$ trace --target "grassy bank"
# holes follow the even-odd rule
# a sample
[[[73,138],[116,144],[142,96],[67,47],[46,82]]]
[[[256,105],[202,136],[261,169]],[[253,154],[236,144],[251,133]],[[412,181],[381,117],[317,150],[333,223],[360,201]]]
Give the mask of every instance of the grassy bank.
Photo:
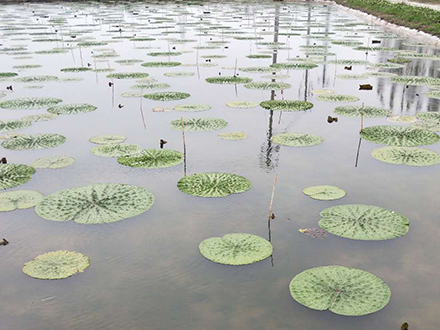
[[[366,12],[396,24],[401,25],[426,32],[436,36],[440,37],[440,12],[432,9],[413,6],[401,3],[393,3],[383,0],[334,0],[339,4]]]

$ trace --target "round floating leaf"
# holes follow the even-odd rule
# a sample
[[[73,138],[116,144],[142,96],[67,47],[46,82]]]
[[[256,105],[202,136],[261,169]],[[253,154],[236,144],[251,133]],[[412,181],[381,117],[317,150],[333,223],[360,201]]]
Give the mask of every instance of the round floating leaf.
[[[69,68],[64,68],[59,71],[66,72],[81,72],[92,71],[92,68],[86,67],[73,67]]]
[[[350,117],[360,117],[362,113],[364,118],[375,118],[386,117],[391,115],[391,111],[378,107],[356,105],[358,106],[344,106],[336,107],[334,111],[338,115]]]
[[[239,265],[246,265],[261,261],[272,255],[273,249],[271,243],[264,238],[254,235],[242,233],[233,233],[225,235],[222,237],[215,237],[209,238],[201,242],[199,246],[199,250],[204,257],[216,263],[238,266]]]
[[[427,96],[427,97],[436,99],[440,99],[440,91],[436,90],[434,91],[432,91],[424,94]]]
[[[31,98],[24,98],[12,100],[4,101],[0,102],[0,108],[7,109],[15,110],[34,109],[40,109],[52,106],[61,102],[61,99],[53,98],[43,98],[33,97]]]
[[[133,89],[138,89],[143,90],[148,89],[152,90],[159,89],[165,89],[171,87],[169,84],[163,83],[155,83],[151,82],[151,83],[136,85],[130,87]]]
[[[66,137],[58,134],[33,134],[29,135],[21,135],[7,140],[2,143],[2,146],[7,149],[14,150],[44,149],[53,148],[59,145],[64,143],[66,141]]]
[[[61,105],[48,108],[47,111],[50,113],[60,115],[69,115],[74,114],[85,113],[94,111],[98,108],[94,106],[89,104],[70,104],[68,105]]]
[[[303,192],[305,195],[309,196],[314,199],[319,200],[335,200],[343,198],[346,194],[346,192],[340,188],[339,188],[335,186],[321,185],[319,186],[311,186],[304,189]]]
[[[24,273],[29,276],[37,279],[54,280],[67,278],[83,271],[90,266],[90,261],[88,257],[78,252],[59,250],[61,251],[53,251],[38,256],[33,260],[25,264],[23,268]]]
[[[136,72],[126,72],[122,73],[114,73],[107,75],[107,78],[113,79],[111,78],[118,79],[136,79],[148,77],[149,75],[148,73]]]
[[[396,238],[405,235],[409,229],[409,222],[407,218],[395,212],[379,207],[367,205],[352,204],[331,207],[324,210],[320,213],[322,218],[318,223],[320,227],[328,232],[338,236],[356,240],[384,240]]]
[[[403,164],[411,166],[428,166],[440,164],[440,154],[433,151],[428,150],[419,148],[397,147],[384,147],[373,150],[372,155],[375,158],[380,161],[392,164]]]
[[[192,72],[168,72],[163,74],[165,75],[163,76],[176,78],[181,77],[189,77],[194,76],[194,73]]]
[[[217,77],[213,77],[207,78],[206,79],[207,82],[213,84],[244,84],[252,82],[252,79],[250,78],[234,76],[221,76]]]
[[[313,106],[313,104],[309,102],[305,101],[293,100],[267,100],[269,101],[264,101],[260,103],[260,106],[264,108],[264,109],[278,111],[292,112],[299,111],[305,111],[311,109]]]
[[[127,139],[127,137],[120,135],[102,135],[98,136],[95,136],[89,139],[90,142],[97,144],[115,144],[123,142]]]
[[[440,113],[436,112],[428,112],[426,113],[420,113],[416,114],[416,118],[419,119],[427,121],[436,121],[434,122],[440,121]]]
[[[218,130],[223,128],[227,126],[227,122],[225,120],[216,118],[186,118],[183,120],[184,126],[184,131],[207,131]],[[175,120],[171,122],[171,126],[173,129],[180,130],[182,129],[181,120]]]
[[[44,114],[31,115],[25,116],[20,119],[23,121],[38,122],[42,122],[52,120],[57,118],[59,116],[57,115],[48,113],[44,113]]]
[[[359,98],[355,96],[345,95],[335,94],[331,94],[333,95],[321,95],[317,96],[317,99],[321,101],[330,102],[355,102],[359,100]]]
[[[177,185],[181,191],[187,194],[200,197],[224,197],[233,194],[243,193],[251,188],[251,184],[249,180],[244,177],[235,174],[212,172],[206,173],[197,173],[180,179]]]
[[[230,140],[240,140],[247,139],[248,137],[248,135],[246,133],[242,132],[228,132],[219,134],[218,135],[221,139]]]
[[[315,95],[328,95],[333,94],[336,92],[333,90],[325,89],[321,89],[319,90],[312,90],[312,93]]]
[[[147,62],[140,64],[144,67],[176,67],[181,65],[181,63],[179,62]]]
[[[177,111],[188,112],[196,112],[210,110],[211,108],[211,106],[203,104],[181,104],[183,105],[178,105],[173,108],[173,110]]]
[[[121,143],[119,144],[105,144],[94,147],[91,151],[94,155],[105,157],[119,157],[136,154],[142,151],[143,149],[140,145]]]
[[[18,186],[22,184],[26,183],[31,180],[31,175],[35,173],[35,169],[29,166],[20,164],[0,164],[0,189],[4,190]]]
[[[323,143],[324,139],[318,136],[309,134],[295,133],[285,133],[283,134],[274,135],[271,139],[272,142],[276,144],[293,147],[305,147],[317,145]]]
[[[45,82],[57,81],[58,79],[58,77],[54,76],[49,76],[44,75],[40,76],[32,76],[22,77],[14,79],[14,81],[26,83]]]
[[[157,101],[172,101],[185,99],[190,97],[191,95],[187,93],[177,92],[160,92],[156,93],[148,94],[143,95],[143,97],[149,99]]]
[[[244,101],[232,101],[234,102],[229,102],[225,104],[229,107],[235,108],[242,109],[254,108],[259,106],[259,104],[258,102]]]
[[[253,54],[249,55],[246,55],[247,58],[254,59],[272,58],[272,56],[271,55],[257,54]]]
[[[402,123],[414,123],[416,120],[417,119],[413,116],[399,115],[395,115],[397,116],[391,116],[387,118],[387,121],[391,122]]]
[[[18,75],[17,73],[9,72],[0,72],[0,79],[14,77]]]
[[[281,63],[271,64],[270,67],[273,68],[279,69],[298,70],[305,70],[312,69],[318,67],[318,65],[314,63],[306,62],[302,62],[301,60],[301,62]]]
[[[423,86],[440,86],[440,78],[427,77],[421,76],[397,76],[391,78],[391,82],[395,83],[406,84],[404,85]]]
[[[370,314],[379,311],[387,305],[390,299],[391,292],[388,286],[381,279],[370,273],[361,270],[340,266],[325,266],[308,269],[295,276],[290,283],[289,287],[292,297],[299,303],[309,308],[322,311],[329,310],[336,314],[348,316],[357,316]]]
[[[410,147],[433,144],[439,141],[439,137],[436,133],[423,129],[399,126],[372,126],[363,129],[360,134],[360,137],[366,140],[381,144],[400,147]]]
[[[440,132],[440,119],[439,121],[427,120],[421,120],[423,121],[418,121],[412,124],[411,127],[416,128],[424,129],[435,132]]]
[[[11,211],[18,209],[24,209],[31,208],[38,204],[44,199],[44,195],[38,192],[30,190],[17,190],[8,192],[0,193],[0,212]]]
[[[154,196],[147,190],[141,187],[123,184],[107,183],[109,184],[95,184],[67,189],[56,192],[46,197],[41,203],[36,206],[35,210],[38,215],[46,220],[57,221],[68,221],[72,220],[78,223],[85,224],[99,224],[115,222],[136,216],[145,212],[154,204]]]
[[[155,57],[160,57],[177,56],[182,55],[182,53],[178,52],[154,52],[152,53],[148,53],[147,55]]]
[[[262,73],[275,72],[280,70],[276,68],[266,67],[248,67],[244,68],[240,68],[240,71],[251,73]]]
[[[245,88],[250,89],[270,90],[282,90],[286,89],[291,88],[291,85],[287,83],[266,82],[265,82],[254,82],[243,85]]]
[[[31,163],[31,166],[38,169],[44,169],[48,168],[53,169],[57,169],[66,167],[74,163],[74,158],[69,156],[50,156],[48,157],[40,158],[36,160]]]
[[[123,165],[132,167],[149,168],[162,168],[174,166],[179,164],[183,162],[183,154],[177,151],[164,149],[144,149],[142,152],[132,156],[119,157],[118,162]]]
[[[19,130],[26,128],[32,125],[32,122],[30,121],[16,120],[8,120],[4,121],[0,120],[0,132],[5,132]]]

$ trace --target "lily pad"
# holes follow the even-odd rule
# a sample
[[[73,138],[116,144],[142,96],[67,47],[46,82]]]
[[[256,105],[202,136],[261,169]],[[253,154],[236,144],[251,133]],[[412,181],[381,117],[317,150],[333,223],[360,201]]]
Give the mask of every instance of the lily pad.
[[[117,79],[136,79],[148,77],[149,75],[148,73],[138,72],[126,72],[122,73],[114,73],[107,75],[107,78],[112,79],[112,78]]]
[[[7,189],[19,186],[20,185],[26,183],[31,180],[31,175],[36,173],[34,168],[26,165],[20,164],[0,164],[0,189],[4,190]]]
[[[106,157],[119,157],[131,155],[134,155],[142,151],[143,149],[141,146],[133,144],[120,143],[118,144],[103,144],[92,148],[91,152],[97,156]]]
[[[413,122],[415,123],[411,124],[411,127],[415,128],[424,129],[435,132],[440,132],[440,119],[439,121],[427,120],[420,120],[422,121]]]
[[[24,98],[4,101],[0,102],[0,108],[7,109],[15,110],[40,109],[50,107],[63,101],[61,99],[53,98],[47,98],[33,97],[31,98]]]
[[[317,89],[315,90],[311,90],[312,94],[317,95],[327,95],[334,94],[335,92],[334,90],[326,89]]]
[[[346,194],[346,192],[342,189],[335,186],[321,185],[319,186],[311,186],[304,189],[303,192],[305,195],[309,196],[314,199],[319,200],[324,200],[326,201],[331,200],[335,200],[343,198]]]
[[[98,108],[94,106],[89,104],[70,104],[68,105],[60,105],[48,108],[47,111],[50,113],[60,115],[70,115],[74,114],[85,113],[94,111]]]
[[[179,164],[183,162],[183,154],[177,151],[164,149],[144,149],[143,151],[135,155],[129,156],[119,157],[118,162],[123,165],[132,167],[143,168],[162,168],[174,166]]]
[[[260,106],[267,110],[282,111],[288,112],[305,111],[310,109],[313,108],[313,104],[309,102],[305,101],[293,100],[267,100],[269,101],[264,101],[260,103]]]
[[[90,142],[97,144],[114,144],[124,142],[127,138],[127,137],[120,135],[102,135],[98,136],[95,136],[89,139]]]
[[[30,165],[35,168],[40,169],[46,169],[48,168],[53,169],[57,169],[66,167],[74,163],[74,158],[69,156],[50,156],[48,157],[40,158],[32,162]]]
[[[242,233],[234,233],[225,235],[222,237],[215,237],[209,238],[201,242],[199,246],[199,250],[204,257],[213,262],[228,265],[234,265],[234,266],[251,264],[265,259],[272,255],[273,249],[271,243],[264,238],[254,235]]]
[[[184,77],[189,77],[194,76],[194,73],[192,72],[168,72],[163,74],[165,75],[163,76],[175,78]]]
[[[177,92],[160,92],[156,93],[148,94],[143,95],[143,97],[149,99],[157,101],[173,101],[185,99],[190,97],[191,95],[187,93]]]
[[[271,90],[282,90],[291,88],[291,84],[286,83],[268,82],[250,82],[252,83],[245,84],[244,87],[248,89]]]
[[[225,104],[229,107],[241,109],[245,109],[254,108],[259,106],[259,104],[258,102],[244,101],[232,101]]]
[[[416,116],[417,119],[425,120],[426,121],[436,121],[434,122],[440,121],[440,113],[436,112],[427,112],[425,113],[418,113]]]
[[[383,108],[378,107],[368,106],[357,105],[355,106],[341,106],[335,108],[334,112],[339,115],[349,117],[360,117],[362,113],[364,118],[375,118],[386,117],[391,115],[391,111]]]
[[[317,145],[323,143],[324,139],[318,136],[309,134],[297,133],[285,133],[283,134],[274,135],[271,139],[273,143],[285,146],[296,147],[305,147]]]
[[[148,83],[131,86],[132,89],[136,89],[143,90],[148,89],[152,90],[161,89],[165,89],[171,87],[169,84],[163,83],[157,83],[152,82]]]
[[[181,63],[179,62],[147,62],[140,64],[144,67],[176,67],[181,65]]]
[[[394,115],[396,116],[391,116],[387,118],[387,121],[391,122],[402,123],[413,123],[417,120],[416,119],[414,116],[402,115]]]
[[[310,62],[304,62],[300,61],[300,62],[280,63],[271,64],[270,67],[273,68],[279,69],[296,70],[305,70],[312,69],[318,67],[318,65],[314,63]]]
[[[207,131],[218,130],[223,128],[227,126],[227,122],[225,120],[216,118],[207,118],[186,118],[183,120],[184,126],[184,131]],[[171,127],[176,130],[182,130],[181,122],[180,118],[179,120],[175,120],[171,122]]]
[[[173,108],[173,110],[177,111],[186,112],[195,112],[206,111],[211,109],[211,106],[203,104],[181,104],[183,105],[178,105]]]
[[[207,78],[206,79],[207,82],[213,84],[244,84],[252,82],[252,79],[250,78],[234,76],[221,76],[217,77],[213,77]]]
[[[372,126],[363,129],[360,134],[360,138],[380,144],[401,147],[411,147],[425,145],[429,145],[438,142],[440,138],[436,133],[423,129],[399,126]]]
[[[21,118],[22,121],[39,122],[41,122],[53,120],[57,118],[59,116],[55,114],[45,113],[44,114],[40,114],[32,115],[25,116]]]
[[[251,188],[251,184],[249,180],[244,177],[234,174],[214,172],[209,172],[205,173],[197,173],[180,179],[177,185],[180,191],[193,196],[214,198],[223,197],[233,194],[243,193]]]
[[[59,145],[64,143],[66,141],[66,137],[62,135],[56,134],[40,134],[22,135],[9,139],[5,141],[1,144],[4,148],[12,150],[19,150],[42,149],[53,148]]]
[[[423,86],[440,86],[440,78],[427,77],[421,76],[397,76],[391,78],[391,82],[395,83],[406,84],[404,85]]]
[[[336,314],[348,316],[358,316],[370,314],[379,311],[387,305],[390,299],[391,291],[389,287],[379,278],[372,274],[362,270],[339,266],[324,266],[309,269],[300,273],[294,277],[290,283],[289,287],[292,297],[299,303],[309,308],[322,311],[329,310]]]
[[[45,82],[57,81],[59,78],[55,76],[42,75],[40,76],[30,76],[22,77],[14,79],[14,81],[26,83]]]
[[[355,96],[347,95],[335,94],[331,94],[333,95],[318,95],[316,98],[321,101],[330,102],[355,102],[359,100],[359,98]]]
[[[16,120],[8,120],[4,121],[0,120],[0,132],[4,132],[20,130],[28,127],[32,125],[32,122],[30,121]]]
[[[428,166],[440,164],[440,155],[436,152],[424,149],[419,148],[397,147],[384,147],[373,150],[372,155],[375,158],[380,161],[392,164],[403,164],[411,166]]]
[[[348,204],[331,207],[324,210],[320,213],[322,218],[318,223],[320,227],[328,232],[338,236],[356,240],[385,240],[400,237],[406,235],[409,229],[409,222],[407,218],[395,212],[379,207],[367,205],[355,204]]]
[[[91,71],[94,69],[87,67],[72,67],[68,68],[64,68],[59,71],[66,72],[84,72]]]
[[[25,264],[23,268],[24,273],[29,276],[37,279],[52,280],[67,278],[83,271],[90,266],[90,261],[88,257],[80,253],[76,252],[59,250],[46,253],[38,256],[33,260]]]
[[[438,90],[434,90],[436,91],[432,91],[424,94],[426,95],[424,96],[430,97],[428,98],[440,99],[440,91]]]
[[[18,75],[17,73],[9,72],[0,72],[0,79],[7,78],[9,78],[14,77]]]
[[[154,203],[154,197],[149,191],[141,187],[131,185],[110,183],[103,183],[77,187],[63,190],[54,193],[46,197],[41,203],[36,206],[35,210],[38,215],[46,220],[57,221],[68,221],[72,220],[77,223],[86,224],[98,224],[109,223],[124,220],[141,214],[148,210]]]
[[[39,203],[44,199],[44,195],[38,192],[30,190],[16,190],[12,191],[0,193],[0,212],[12,211],[18,209],[25,209],[33,207]]]
[[[240,140],[247,139],[248,137],[248,135],[244,132],[225,132],[217,135],[222,139],[227,140],[231,140],[235,141],[236,140]]]

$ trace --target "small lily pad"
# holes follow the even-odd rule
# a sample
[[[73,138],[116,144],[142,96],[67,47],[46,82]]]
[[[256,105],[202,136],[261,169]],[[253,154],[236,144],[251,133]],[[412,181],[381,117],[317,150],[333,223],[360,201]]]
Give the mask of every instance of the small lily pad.
[[[217,135],[222,139],[227,140],[234,140],[232,141],[247,139],[248,137],[248,135],[244,132],[225,132]]]
[[[173,101],[185,99],[190,97],[191,95],[187,93],[177,92],[160,92],[156,93],[148,94],[143,95],[143,97],[149,99],[157,101]]]
[[[140,64],[144,67],[176,67],[181,65],[181,63],[179,62],[147,62]]]
[[[245,109],[254,108],[259,106],[259,104],[258,102],[244,101],[232,101],[225,104],[229,107],[241,109]]]
[[[22,135],[9,139],[5,141],[1,144],[4,148],[12,150],[19,150],[42,149],[53,148],[59,145],[64,143],[66,141],[66,137],[62,135],[56,134],[40,134]]]
[[[368,106],[356,105],[358,106],[345,106],[335,107],[334,113],[339,115],[349,117],[359,117],[362,115],[366,118],[377,118],[389,116],[391,113],[391,111],[383,108],[378,107]]]
[[[122,73],[114,73],[107,75],[107,78],[112,79],[112,78],[117,79],[136,79],[148,77],[149,75],[148,73],[136,72],[126,72]]]
[[[174,166],[179,164],[183,162],[183,154],[177,151],[164,149],[144,149],[143,151],[135,155],[129,156],[119,157],[118,160],[119,163],[126,166],[140,168],[162,168]]]
[[[335,200],[343,198],[346,194],[346,192],[340,188],[339,188],[335,186],[322,185],[318,186],[311,186],[304,189],[303,192],[305,195],[309,196],[314,199],[318,200],[322,200],[326,201],[331,200]]]
[[[217,118],[208,118],[202,117],[204,118],[186,118],[183,120],[184,126],[184,131],[207,131],[218,130],[223,128],[227,126],[227,122],[225,120]],[[180,118],[179,120],[175,120],[171,122],[171,127],[176,130],[182,130],[181,122]]]
[[[206,111],[211,109],[211,106],[203,104],[181,104],[183,105],[178,105],[172,108],[176,111],[187,112],[195,112]]]
[[[163,74],[165,75],[163,76],[175,78],[184,77],[190,77],[194,76],[194,73],[192,72],[168,72]]]
[[[250,82],[252,83],[245,84],[244,87],[248,89],[271,90],[283,90],[291,88],[291,85],[287,83],[267,82]]]
[[[221,76],[217,77],[213,77],[207,78],[206,79],[207,82],[213,84],[244,84],[252,82],[252,79],[250,78],[234,76]]]
[[[372,156],[378,160],[384,162],[391,164],[403,164],[411,166],[428,166],[440,164],[440,155],[436,152],[424,149],[419,148],[399,147],[384,147],[373,150]]]
[[[318,136],[309,134],[297,133],[285,133],[283,134],[274,135],[271,139],[273,143],[285,146],[296,147],[305,147],[317,145],[323,143],[324,139]]]
[[[89,139],[90,142],[97,144],[115,144],[123,142],[127,139],[127,137],[120,135],[102,135],[98,136],[95,136]]]
[[[260,103],[260,106],[267,110],[282,111],[288,112],[305,111],[310,109],[313,108],[313,104],[309,102],[305,101],[293,100],[267,100],[269,101],[264,101]]]
[[[131,155],[134,155],[142,151],[143,149],[141,146],[133,144],[120,143],[118,144],[103,144],[92,148],[91,152],[97,156],[106,157],[119,157]]]
[[[15,110],[40,109],[50,107],[63,101],[61,99],[53,98],[49,98],[33,97],[31,98],[24,98],[4,101],[0,102],[0,108],[7,109]]]
[[[359,98],[355,96],[347,95],[336,94],[332,94],[330,95],[318,95],[316,98],[321,101],[330,102],[355,102],[359,100]]]
[[[64,68],[59,71],[66,72],[84,72],[91,71],[94,69],[87,67],[72,67],[68,68]]]
[[[416,120],[417,119],[413,116],[401,115],[397,115],[395,116],[391,116],[387,118],[387,121],[391,122],[404,123],[414,123]]]
[[[0,212],[12,211],[18,209],[25,209],[33,207],[39,203],[44,199],[44,195],[38,192],[30,190],[16,190],[12,191],[0,193]]]
[[[39,158],[31,163],[30,165],[35,168],[40,169],[46,169],[48,168],[53,169],[57,169],[66,167],[74,163],[74,158],[69,156],[48,156],[50,157]]]
[[[26,165],[20,164],[0,164],[0,189],[4,190],[7,189],[19,186],[20,185],[26,183],[32,179],[31,175],[36,173],[34,168]]]
[[[44,114],[40,114],[32,115],[25,116],[21,118],[22,121],[39,122],[41,122],[53,120],[57,118],[59,116],[55,114],[45,113]]]
[[[94,111],[98,108],[94,106],[89,104],[70,104],[68,105],[60,105],[48,108],[47,111],[50,113],[60,115],[70,115],[74,114],[85,113]]]

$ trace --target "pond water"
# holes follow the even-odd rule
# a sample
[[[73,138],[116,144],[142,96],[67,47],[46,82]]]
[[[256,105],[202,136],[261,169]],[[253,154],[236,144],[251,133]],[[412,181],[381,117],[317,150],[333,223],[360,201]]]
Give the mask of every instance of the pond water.
[[[97,107],[96,111],[73,115],[61,115],[55,120],[34,123],[18,133],[55,133],[64,135],[68,140],[55,148],[16,151],[2,148],[0,156],[12,163],[28,165],[39,157],[71,155],[76,161],[63,169],[38,169],[30,182],[9,190],[30,189],[47,195],[60,190],[95,183],[122,183],[146,187],[155,197],[155,203],[147,212],[124,221],[99,225],[47,221],[38,216],[33,208],[1,213],[0,236],[9,239],[10,245],[0,247],[0,328],[5,330],[82,329],[268,329],[337,330],[398,329],[404,321],[413,329],[437,329],[439,308],[440,234],[438,206],[440,166],[417,167],[387,164],[372,157],[370,152],[382,146],[366,140],[361,143],[357,168],[355,164],[359,141],[360,119],[335,115],[335,106],[364,104],[388,109],[395,116],[439,111],[439,100],[423,95],[431,90],[428,86],[408,86],[391,82],[391,78],[365,75],[374,72],[388,72],[403,76],[439,77],[439,50],[374,26],[334,6],[309,3],[93,1],[77,3],[61,2],[0,4],[0,72],[16,72],[18,76],[0,80],[0,90],[6,94],[0,101],[29,97],[54,97],[64,100],[59,104],[88,103]],[[326,265],[340,265],[369,271],[387,283],[393,293],[387,307],[371,315],[352,317],[337,315],[329,311],[315,311],[297,303],[289,294],[289,283],[295,275],[307,269]],[[398,212],[410,220],[410,231],[403,237],[382,241],[358,241],[331,235],[319,240],[300,233],[299,229],[317,227],[322,209],[343,204],[375,205]],[[170,127],[170,122],[182,118],[208,117],[225,119],[229,125],[217,131],[186,132],[186,163],[162,169],[132,168],[120,165],[116,159],[92,155],[90,137],[107,134],[126,135],[125,142],[158,149],[160,138],[168,141],[164,148],[183,152],[182,133]],[[248,266],[225,266],[206,260],[197,248],[204,239],[240,231],[272,239],[273,257]],[[63,280],[43,281],[22,274],[22,265],[41,254],[57,250],[78,251],[90,257],[91,265],[85,272]],[[253,183],[250,191],[221,198],[201,198],[181,193],[176,184],[186,173],[223,172],[243,175]],[[93,69],[114,69],[113,73],[142,72],[172,87],[161,90],[190,93],[189,99],[163,102],[139,97],[127,98],[120,94],[141,92],[131,88],[139,79],[107,79],[108,72],[61,72],[63,68],[89,66]],[[274,63],[316,62],[317,68],[278,71],[292,87],[279,91],[248,89],[242,84],[208,84],[205,78],[238,75],[258,81],[273,81],[262,77],[273,72],[251,73],[240,70],[247,67],[267,67]],[[225,106],[230,101],[260,102],[272,99],[310,101],[315,107],[306,111],[289,112],[269,111],[262,108],[238,109]],[[320,135],[325,141],[317,146],[297,148],[272,144],[272,135],[290,132]],[[333,201],[317,201],[301,193],[304,188],[315,185],[335,185],[347,191],[345,198]],[[349,103],[320,101],[312,90],[331,89],[337,94],[357,96],[359,101]],[[17,119],[27,115],[47,113],[45,108],[37,110],[0,110],[0,120]],[[377,68],[373,65],[398,56],[405,49],[410,61],[399,68]],[[212,109],[200,112],[178,112],[170,109],[179,104],[207,104]],[[236,142],[218,138],[219,132],[244,131],[250,137]],[[384,118],[363,118],[364,127],[378,125],[410,126],[406,123],[393,123]],[[58,76],[58,81],[23,83],[14,79],[40,75]],[[274,176],[278,177],[270,233],[267,220]],[[178,67],[143,67],[142,62],[181,62]],[[357,60],[349,71],[332,60]],[[355,50],[359,46],[389,47],[388,51]],[[181,52],[178,56],[153,57],[153,52]],[[168,77],[167,72],[190,72],[194,76]],[[129,66],[116,62],[127,59],[141,60]],[[63,53],[41,54],[37,52],[61,48]],[[440,143],[421,148],[440,152]],[[267,58],[248,59],[249,54],[271,55]],[[374,90],[359,90],[359,84],[371,84]],[[154,41],[131,41],[135,37],[152,37]],[[412,52],[428,54],[435,58],[411,56]],[[31,69],[13,68],[22,65],[42,65]],[[338,122],[327,123],[327,116],[338,116]],[[79,46],[80,42],[100,42],[105,44]],[[343,80],[342,74],[362,75]],[[171,111],[155,112],[153,108],[165,108]],[[352,41],[346,45],[337,44],[341,40]],[[59,81],[71,77],[82,80]],[[105,53],[119,57],[98,56]]]

